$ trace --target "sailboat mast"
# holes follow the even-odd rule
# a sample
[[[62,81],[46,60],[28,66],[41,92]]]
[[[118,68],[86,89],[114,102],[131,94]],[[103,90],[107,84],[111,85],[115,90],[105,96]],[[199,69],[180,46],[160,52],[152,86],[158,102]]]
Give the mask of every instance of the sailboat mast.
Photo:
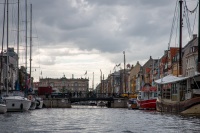
[[[9,0],[7,0],[7,4],[6,2],[7,6],[7,52],[6,56],[7,54],[6,58],[7,56],[6,65],[6,95],[8,95],[8,49],[9,37],[9,33],[8,28],[9,30],[8,26],[9,26],[8,22],[9,18],[9,14],[8,10],[9,8],[8,3],[9,5]]]
[[[17,84],[16,88],[18,91],[19,87],[19,0],[18,1],[18,18],[17,31]]]
[[[31,67],[32,63],[31,65],[32,61],[32,4],[30,4],[30,88],[31,86]]]
[[[0,78],[0,82],[3,83],[4,83],[4,80],[2,80],[3,78],[2,74],[3,76],[2,72],[3,74],[3,54],[4,40],[5,26],[5,14],[6,4],[6,0],[4,2],[4,9],[3,22],[3,30],[2,39],[2,43],[1,56],[1,72],[0,70],[1,73]]]
[[[93,75],[92,86],[92,87],[94,91],[94,73],[93,71]]]
[[[200,7],[199,9],[198,16],[199,14],[198,19],[198,70],[196,71],[200,72]],[[199,4],[200,4],[200,0],[199,0]]]
[[[25,0],[25,46],[26,44],[25,49],[25,92],[27,89],[27,0]]]
[[[179,39],[179,75],[182,75],[182,5],[183,1],[181,0],[179,1],[180,7],[180,32],[179,36],[180,34]]]

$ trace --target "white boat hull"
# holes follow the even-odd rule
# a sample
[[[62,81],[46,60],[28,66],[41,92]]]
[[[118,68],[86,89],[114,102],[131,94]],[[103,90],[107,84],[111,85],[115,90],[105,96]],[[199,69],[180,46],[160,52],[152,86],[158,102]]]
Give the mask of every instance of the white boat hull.
[[[0,104],[0,113],[3,114],[1,113],[6,113],[7,112],[7,108],[5,104]]]
[[[9,97],[4,97],[5,103],[6,101],[7,110],[8,112],[17,111],[25,111],[29,110],[29,109],[31,105],[31,101],[24,97],[18,96],[7,96]]]

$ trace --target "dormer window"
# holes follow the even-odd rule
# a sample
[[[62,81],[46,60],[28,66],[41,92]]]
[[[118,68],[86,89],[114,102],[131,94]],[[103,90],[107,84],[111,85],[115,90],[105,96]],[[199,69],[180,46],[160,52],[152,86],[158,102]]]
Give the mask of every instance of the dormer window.
[[[194,46],[190,48],[190,51],[191,53],[195,52],[195,47]]]

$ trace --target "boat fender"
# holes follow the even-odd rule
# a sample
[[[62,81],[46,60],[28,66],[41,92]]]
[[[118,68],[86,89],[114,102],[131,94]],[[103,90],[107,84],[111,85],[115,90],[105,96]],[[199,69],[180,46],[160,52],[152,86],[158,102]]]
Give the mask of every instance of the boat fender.
[[[28,95],[28,99],[32,101],[33,100],[33,96],[32,95]]]
[[[23,110],[23,104],[21,102],[20,108],[22,112]]]
[[[37,101],[37,106],[41,105],[40,104],[40,101],[39,100],[35,100]]]

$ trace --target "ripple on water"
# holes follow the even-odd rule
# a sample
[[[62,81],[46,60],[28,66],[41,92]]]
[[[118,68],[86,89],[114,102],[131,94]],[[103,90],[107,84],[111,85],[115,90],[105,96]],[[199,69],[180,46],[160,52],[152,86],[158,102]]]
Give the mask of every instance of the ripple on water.
[[[30,111],[23,113],[19,112],[2,114],[0,116],[0,128],[2,133],[19,133],[23,132],[32,133],[56,133],[54,132],[63,133],[106,133],[104,132],[113,133],[149,133],[184,132],[188,133],[193,132],[200,132],[200,118],[196,117],[187,117],[178,115],[168,114],[162,114],[155,111],[138,110],[118,109],[106,108],[102,108],[86,106],[75,106],[75,107],[64,109],[43,109]]]

